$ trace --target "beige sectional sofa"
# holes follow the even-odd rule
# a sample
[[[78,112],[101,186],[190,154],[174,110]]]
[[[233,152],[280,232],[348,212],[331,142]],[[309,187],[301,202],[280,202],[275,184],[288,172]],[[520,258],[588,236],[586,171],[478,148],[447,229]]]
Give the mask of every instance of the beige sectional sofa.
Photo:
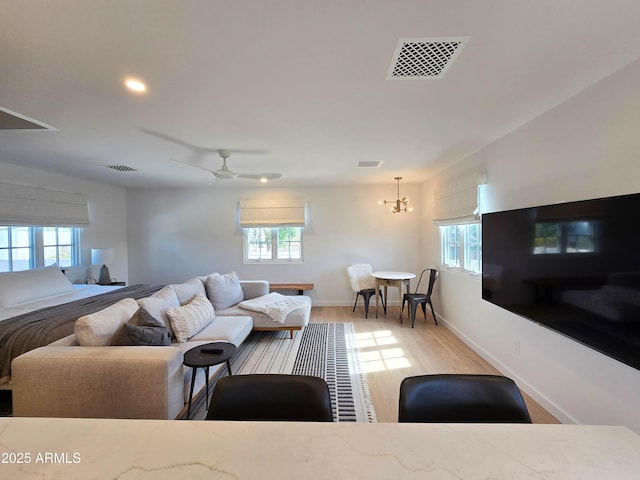
[[[262,298],[270,293],[267,281],[238,281],[236,274],[195,277],[183,283],[166,286],[151,296],[137,301],[128,299],[94,314],[76,320],[75,333],[49,345],[25,353],[12,361],[14,416],[172,419],[181,415],[188,400],[192,369],[182,365],[184,352],[198,345],[214,341],[227,341],[239,346],[253,329],[299,329],[308,323],[311,305],[309,297],[296,297],[301,306],[288,314],[283,324],[274,322],[266,314],[239,308],[239,301]],[[160,324],[164,325],[173,338],[168,346],[133,346],[113,345],[114,338],[121,337],[126,324],[127,330],[147,328],[130,326],[140,319],[142,310]],[[194,393],[200,391],[205,385],[204,369],[198,369]],[[203,296],[215,307],[203,314],[197,306],[203,306]],[[214,376],[224,364],[210,368],[210,377]],[[213,320],[207,317],[214,311]]]

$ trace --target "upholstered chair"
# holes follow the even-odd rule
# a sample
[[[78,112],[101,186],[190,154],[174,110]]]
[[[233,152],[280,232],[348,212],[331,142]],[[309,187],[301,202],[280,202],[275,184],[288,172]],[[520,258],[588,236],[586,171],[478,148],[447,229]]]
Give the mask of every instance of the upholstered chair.
[[[408,377],[401,381],[398,422],[429,423],[531,423],[531,419],[522,395],[514,381],[504,376],[492,375],[438,374]]]
[[[223,377],[217,382],[212,395],[206,420],[254,421],[306,421],[329,422],[333,421],[332,407],[328,385],[322,378],[312,376],[280,374],[249,374]]]

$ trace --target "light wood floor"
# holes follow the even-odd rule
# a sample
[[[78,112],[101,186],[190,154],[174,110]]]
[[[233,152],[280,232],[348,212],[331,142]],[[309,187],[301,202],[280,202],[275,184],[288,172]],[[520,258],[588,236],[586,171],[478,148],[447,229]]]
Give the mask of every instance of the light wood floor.
[[[369,319],[364,319],[364,310],[360,302],[354,314],[351,307],[313,307],[310,318],[311,322],[353,322],[358,336],[358,348],[366,375],[378,422],[397,422],[399,393],[399,387],[402,379],[408,376],[435,373],[501,374],[465,344],[449,330],[441,325],[435,326],[429,313],[426,323],[420,311],[413,330],[406,316],[402,325],[399,321],[399,307],[389,307],[386,317],[380,312],[379,319],[375,319],[375,307],[370,306]],[[534,423],[560,423],[554,417],[523,392],[528,409]]]

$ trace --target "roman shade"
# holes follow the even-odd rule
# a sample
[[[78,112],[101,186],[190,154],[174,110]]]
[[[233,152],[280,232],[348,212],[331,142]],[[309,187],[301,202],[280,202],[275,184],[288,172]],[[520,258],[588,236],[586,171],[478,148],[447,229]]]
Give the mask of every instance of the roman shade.
[[[486,175],[483,173],[473,173],[444,182],[435,189],[434,194],[434,223],[437,225],[450,225],[475,223],[480,222],[482,186],[486,184]]]
[[[40,187],[4,182],[0,182],[0,224],[9,225],[26,225],[43,226],[52,225],[57,226],[80,227],[87,226],[89,222],[88,205],[86,198],[80,194],[54,190]]]
[[[240,226],[244,228],[253,227],[268,227],[279,226],[304,227],[306,214],[304,200],[299,198],[281,198],[277,199],[245,199],[240,201],[239,208],[239,220]]]

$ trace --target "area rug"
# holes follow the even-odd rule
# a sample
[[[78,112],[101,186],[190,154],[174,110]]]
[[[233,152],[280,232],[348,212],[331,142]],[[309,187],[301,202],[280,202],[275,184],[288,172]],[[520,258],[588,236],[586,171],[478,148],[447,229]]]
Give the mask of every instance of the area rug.
[[[334,419],[340,422],[377,422],[365,375],[361,370],[355,340],[355,331],[353,323],[316,323],[308,324],[301,333],[297,331],[293,340],[289,339],[289,332],[284,331],[272,332],[253,332],[239,348],[231,362],[232,374],[280,373],[318,376],[326,381],[330,390]],[[192,405],[191,419],[204,419],[206,415],[205,395],[200,395]],[[217,379],[226,374],[226,368],[222,368],[219,373],[210,383],[210,393]]]

